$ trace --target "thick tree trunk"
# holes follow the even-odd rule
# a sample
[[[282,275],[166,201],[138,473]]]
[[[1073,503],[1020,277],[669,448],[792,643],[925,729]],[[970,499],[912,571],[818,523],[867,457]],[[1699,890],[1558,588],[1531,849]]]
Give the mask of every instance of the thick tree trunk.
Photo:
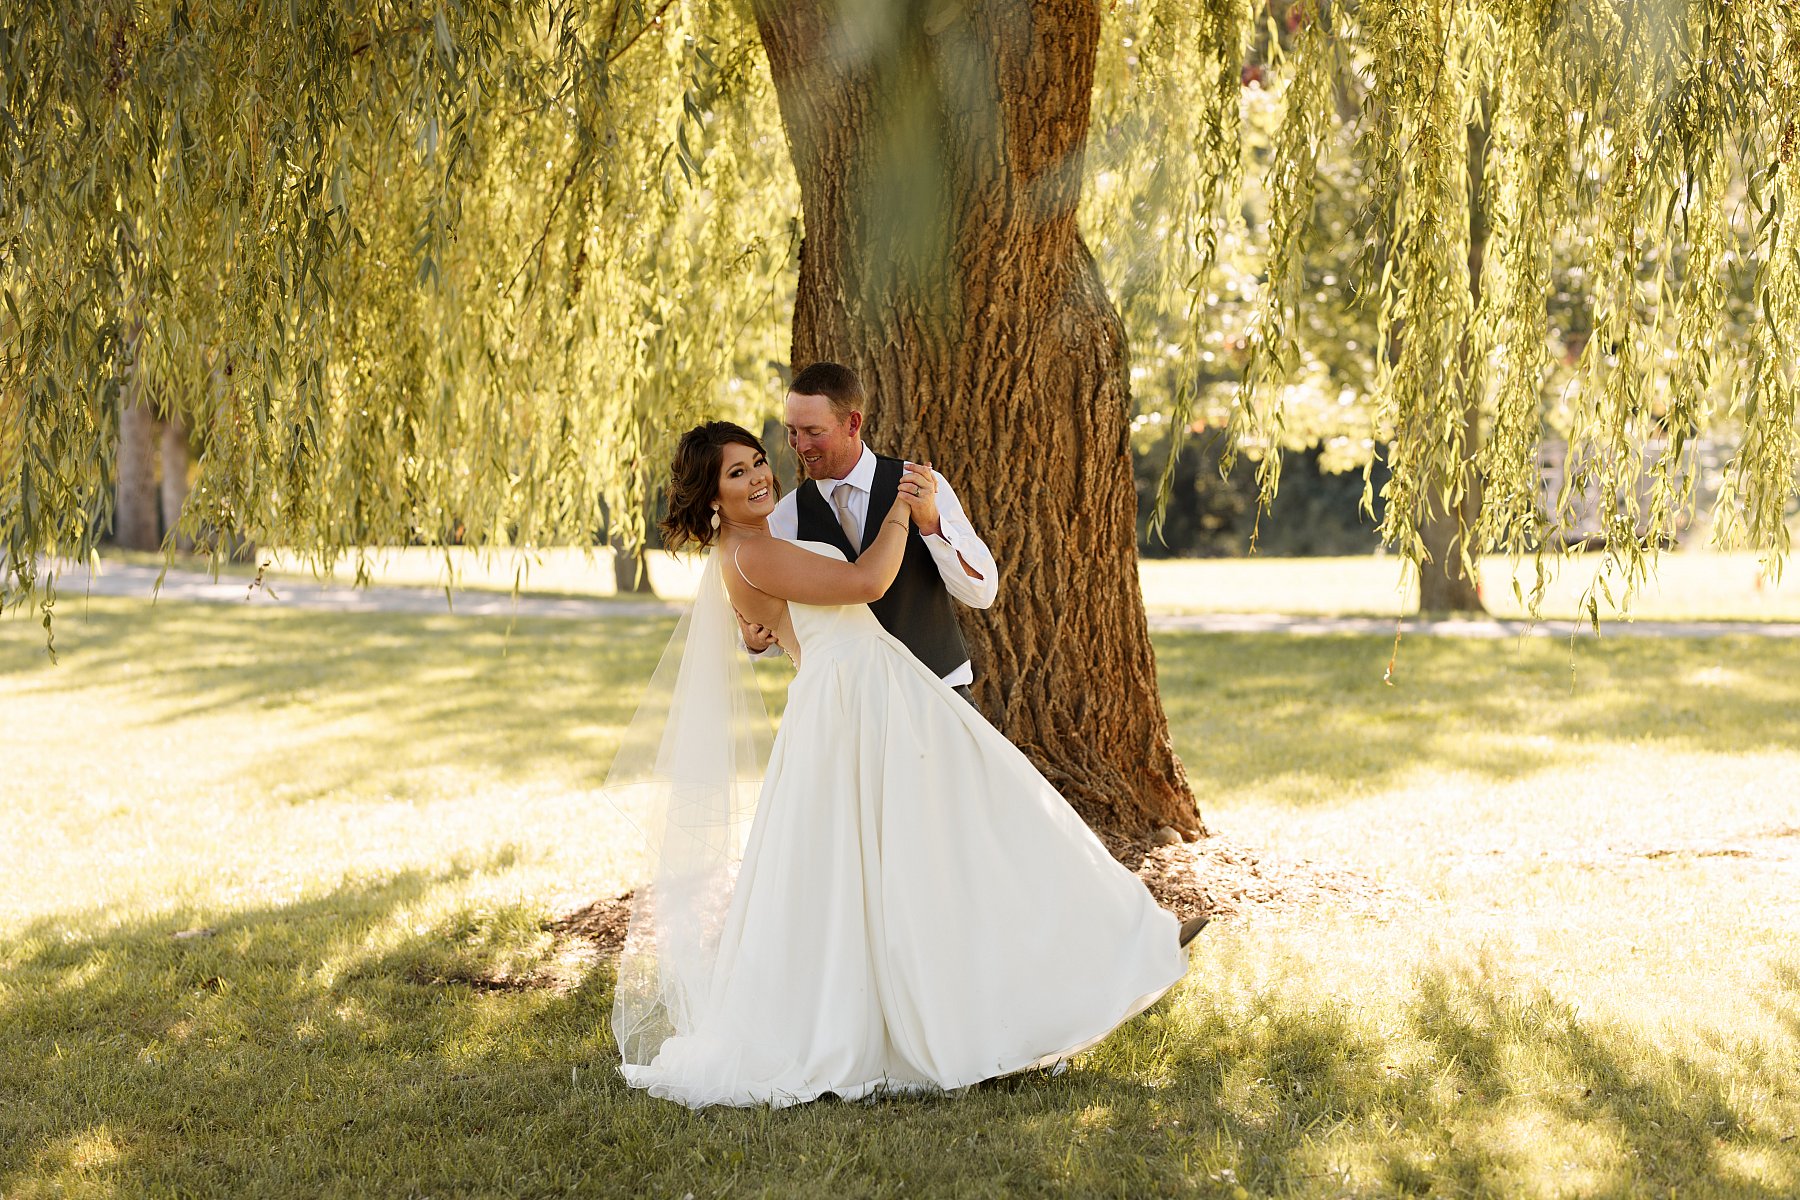
[[[1421,531],[1429,559],[1420,569],[1420,611],[1426,613],[1465,612],[1481,613],[1486,611],[1480,595],[1478,578],[1465,570],[1462,558],[1463,538],[1471,535],[1480,512],[1480,491],[1478,483],[1466,491],[1457,503],[1446,511],[1434,512],[1425,522]],[[1472,397],[1467,400],[1463,416],[1467,435],[1473,441],[1478,416]],[[1473,455],[1475,447],[1471,446],[1467,454]]]
[[[118,545],[133,550],[156,550],[161,542],[156,473],[159,424],[148,396],[134,370],[122,391],[116,467],[116,500],[114,520],[114,536]]]
[[[978,670],[977,702],[1095,827],[1131,836],[1165,823],[1195,836],[1204,831],[1161,708],[1137,571],[1134,482],[1127,434],[1131,411],[1124,332],[1075,224],[1101,10],[1093,0],[993,0],[989,3],[863,4],[837,0],[755,0],[801,191],[805,219],[792,348],[795,366],[826,358],[857,368],[871,391],[867,438],[877,450],[934,463],[951,482],[1001,562],[1001,594],[992,611],[963,614]]]
[[[646,558],[641,548],[634,554],[622,546],[615,546],[612,551],[616,593],[622,595],[631,594],[654,595],[654,590],[648,575]]]

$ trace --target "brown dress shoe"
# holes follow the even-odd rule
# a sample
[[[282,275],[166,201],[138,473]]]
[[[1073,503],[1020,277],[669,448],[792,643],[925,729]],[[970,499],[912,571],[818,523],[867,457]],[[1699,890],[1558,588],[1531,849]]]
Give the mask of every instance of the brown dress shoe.
[[[1179,945],[1183,950],[1187,950],[1193,941],[1210,921],[1210,916],[1201,915],[1189,919],[1183,922],[1180,928],[1179,939]]]

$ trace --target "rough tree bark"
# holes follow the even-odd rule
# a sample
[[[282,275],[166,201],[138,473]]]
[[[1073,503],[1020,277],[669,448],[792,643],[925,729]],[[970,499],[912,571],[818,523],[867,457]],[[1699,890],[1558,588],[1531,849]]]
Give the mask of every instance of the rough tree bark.
[[[1124,331],[1075,224],[1101,14],[1096,0],[934,0],[869,4],[835,0],[754,0],[801,191],[804,223],[792,348],[795,366],[826,358],[855,367],[870,388],[867,439],[876,450],[934,463],[950,480],[1001,562],[1002,586],[993,610],[963,615],[978,670],[977,702],[1096,828],[1130,836],[1167,824],[1196,837],[1204,831],[1160,702],[1137,572],[1134,484],[1127,433],[1131,411]]]
[[[1470,485],[1453,504],[1447,503],[1430,514],[1420,529],[1429,560],[1420,569],[1420,612],[1486,612],[1476,575],[1465,570],[1462,555],[1463,539],[1471,535],[1481,514],[1481,489],[1479,476],[1470,468]],[[1468,178],[1470,191],[1469,274],[1473,307],[1478,310],[1482,299],[1481,276],[1489,230],[1485,181],[1488,123],[1485,117],[1469,126]],[[1481,446],[1479,396],[1473,384],[1463,387],[1461,413],[1464,461],[1472,463]]]

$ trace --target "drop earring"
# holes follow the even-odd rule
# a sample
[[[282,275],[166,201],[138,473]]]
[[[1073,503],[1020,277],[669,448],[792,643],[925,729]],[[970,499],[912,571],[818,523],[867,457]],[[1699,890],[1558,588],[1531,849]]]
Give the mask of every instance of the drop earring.
[[[718,506],[714,504],[710,524],[712,530],[717,531],[720,527],[721,523],[721,519]]]

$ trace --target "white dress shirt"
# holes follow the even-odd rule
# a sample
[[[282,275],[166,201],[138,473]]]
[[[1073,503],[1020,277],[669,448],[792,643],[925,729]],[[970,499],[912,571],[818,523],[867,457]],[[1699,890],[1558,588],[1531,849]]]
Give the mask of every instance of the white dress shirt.
[[[950,597],[972,608],[987,609],[997,597],[998,571],[992,552],[974,530],[955,493],[944,477],[933,469],[940,522],[940,533],[922,537]],[[876,455],[865,445],[856,464],[842,480],[817,480],[821,496],[835,509],[838,488],[849,488],[847,507],[858,529],[867,529],[869,498],[876,466]],[[782,497],[767,522],[772,535],[785,540],[797,540],[797,489]],[[951,687],[973,682],[972,664],[965,662],[943,677]],[[972,578],[963,567],[964,562],[982,577]]]

